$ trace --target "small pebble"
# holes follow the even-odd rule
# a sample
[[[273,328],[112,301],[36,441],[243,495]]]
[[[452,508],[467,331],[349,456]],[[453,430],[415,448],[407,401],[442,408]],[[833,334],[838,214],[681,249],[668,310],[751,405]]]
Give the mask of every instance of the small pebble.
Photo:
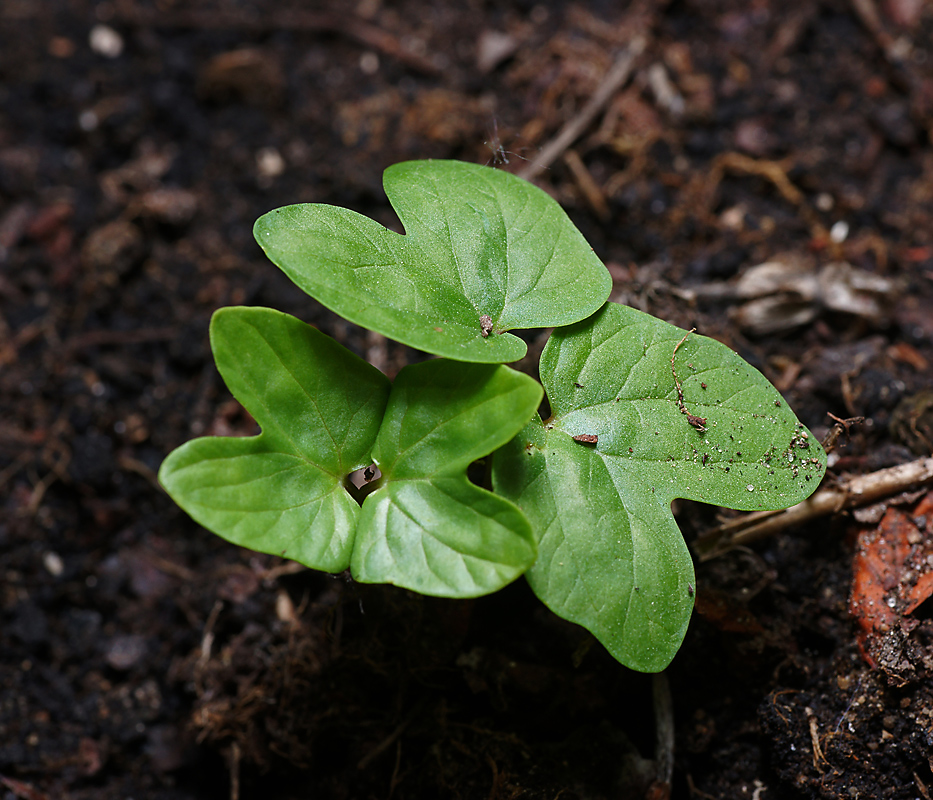
[[[166,224],[177,226],[182,226],[188,223],[198,210],[198,199],[195,193],[179,187],[162,187],[148,192],[143,195],[140,202],[142,212],[146,215]]]
[[[124,43],[122,36],[112,28],[106,25],[98,24],[91,29],[89,36],[89,45],[94,52],[107,58],[113,59],[118,57],[123,53]]]
[[[105,654],[106,661],[112,668],[123,671],[131,668],[146,655],[147,647],[144,637],[137,635],[116,636],[110,643]]]
[[[89,109],[81,112],[78,118],[78,124],[81,130],[85,132],[91,132],[97,129],[99,125],[99,118],[95,111]]]
[[[47,551],[43,557],[43,564],[46,570],[54,577],[58,577],[64,572],[64,563],[61,557],[53,551]]]
[[[256,156],[256,163],[260,176],[268,178],[272,178],[277,177],[285,171],[286,164],[284,159],[277,149],[270,147],[260,149]]]
[[[367,75],[373,75],[378,72],[380,64],[378,55],[371,51],[367,51],[362,53],[359,60],[359,65],[362,72]]]
[[[512,56],[518,48],[520,43],[516,38],[509,34],[493,30],[485,30],[479,36],[476,49],[476,65],[480,73],[489,73],[504,61]]]

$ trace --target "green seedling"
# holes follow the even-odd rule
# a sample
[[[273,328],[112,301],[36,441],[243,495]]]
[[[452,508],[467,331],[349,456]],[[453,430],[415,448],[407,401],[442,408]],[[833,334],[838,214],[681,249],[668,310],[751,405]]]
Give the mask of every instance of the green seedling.
[[[255,438],[198,438],[170,453],[159,473],[164,488],[195,520],[232,542],[333,573],[348,570],[358,581],[391,583],[433,596],[470,597],[486,594],[525,574],[534,592],[554,612],[589,629],[620,662],[640,671],[661,671],[683,641],[695,597],[692,560],[671,512],[672,500],[686,498],[738,509],[780,509],[799,502],[815,490],[825,470],[825,453],[764,377],[723,344],[607,300],[611,285],[608,273],[559,206],[541,190],[505,172],[457,162],[429,161],[398,164],[385,172],[385,189],[406,229],[403,236],[345,209],[316,204],[279,208],[256,221],[255,236],[271,259],[303,290],[345,318],[441,358],[403,368],[394,382],[315,329],[288,315],[264,308],[226,308],[215,313],[209,334],[218,369],[231,391],[262,427]],[[527,347],[510,329],[556,327],[541,356],[539,382],[504,365],[523,356]],[[484,459],[489,477],[484,487],[468,479],[469,466]],[[542,420],[537,411],[546,392],[550,415]],[[363,469],[363,483],[350,480]]]
[[[533,563],[536,550],[531,528],[523,513],[511,502],[471,483],[465,474],[469,464],[504,445],[519,432],[541,402],[542,388],[531,378],[502,365],[457,363],[442,358],[404,368],[392,385],[384,375],[318,331],[290,316],[270,309],[233,307],[217,311],[211,322],[211,344],[220,373],[234,395],[260,424],[263,433],[254,437],[204,437],[187,443],[168,456],[159,473],[164,487],[195,520],[228,540],[262,552],[275,553],[329,573],[350,569],[358,581],[391,583],[436,596],[470,597],[495,591],[522,574]],[[348,482],[351,472],[375,464],[383,474],[367,485],[365,495]]]

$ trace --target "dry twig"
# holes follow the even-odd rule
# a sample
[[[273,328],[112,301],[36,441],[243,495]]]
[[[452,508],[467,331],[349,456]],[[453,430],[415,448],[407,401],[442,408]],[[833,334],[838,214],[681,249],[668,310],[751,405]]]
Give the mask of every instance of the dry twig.
[[[821,763],[829,764],[822,751],[818,730],[818,722],[817,718],[811,709],[808,707],[804,709],[807,716],[813,754],[813,760],[814,768],[819,772],[824,771]]]
[[[794,162],[792,158],[786,158],[780,161],[753,158],[741,153],[730,151],[717,156],[706,174],[698,174],[684,195],[684,199],[675,210],[675,221],[684,218],[688,213],[699,214],[703,219],[708,218],[715,203],[719,186],[727,173],[759,177],[770,182],[785,201],[797,208],[800,215],[810,228],[814,238],[823,239],[828,235],[819,217],[809,205],[804,194],[790,179],[787,174]]]
[[[915,487],[933,482],[933,456],[863,475],[855,476],[819,490],[808,499],[786,510],[755,512],[728,522],[700,536],[695,544],[702,562],[738,547],[828,514],[864,506]]]
[[[575,150],[570,149],[563,155],[563,160],[570,170],[574,180],[589,206],[601,221],[608,221],[610,214],[609,208],[603,191],[595,181],[579,155]]]
[[[632,74],[636,58],[646,49],[647,39],[643,36],[636,36],[617,58],[601,83],[581,111],[564,125],[556,137],[543,147],[538,156],[519,171],[518,175],[527,180],[532,180],[548,167],[568,149],[587,128],[612,97],[628,80]]]
[[[856,16],[864,27],[873,37],[887,59],[897,62],[897,58],[894,49],[894,39],[885,29],[876,5],[873,0],[851,0],[851,4]]]
[[[828,454],[834,450],[839,437],[845,433],[847,441],[850,436],[850,426],[858,425],[865,421],[863,416],[855,416],[845,419],[828,412],[828,416],[834,420],[834,424],[822,441],[821,444]],[[845,395],[845,382],[843,385]]]

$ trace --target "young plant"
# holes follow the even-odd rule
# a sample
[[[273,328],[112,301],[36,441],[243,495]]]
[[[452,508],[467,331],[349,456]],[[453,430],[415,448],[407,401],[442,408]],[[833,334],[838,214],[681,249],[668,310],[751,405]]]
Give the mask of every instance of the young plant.
[[[313,568],[336,573],[349,568],[358,581],[392,583],[430,595],[466,597],[493,592],[522,574],[534,561],[536,546],[528,520],[513,503],[471,483],[465,474],[469,464],[499,448],[516,435],[541,402],[542,389],[532,378],[501,365],[466,364],[440,359],[405,367],[392,385],[384,375],[323,334],[291,316],[266,308],[230,308],[216,311],[211,323],[211,344],[220,373],[234,395],[261,425],[262,433],[254,437],[203,437],[187,443],[170,454],[159,471],[165,489],[196,521],[234,543],[290,558]],[[375,462],[383,474],[368,484],[364,498],[348,480],[350,474]]]
[[[321,333],[288,315],[262,308],[221,308],[211,321],[211,345],[224,382],[262,428],[255,438],[199,438],[170,453],[159,473],[164,488],[195,520],[232,542],[331,572],[349,571],[358,581],[391,583],[433,596],[470,597],[492,592],[525,573],[534,592],[556,613],[589,629],[621,663],[646,672],[665,668],[683,640],[693,605],[694,581],[691,558],[671,512],[672,499],[687,498],[738,509],[780,509],[798,502],[815,490],[825,470],[825,453],[761,374],[720,343],[606,300],[612,285],[607,271],[557,204],[544,192],[508,173],[460,162],[424,161],[394,165],[384,175],[386,192],[407,232],[401,236],[347,209],[317,204],[279,208],[256,221],[255,236],[268,255],[303,290],[347,319],[441,358],[403,368],[393,382]],[[505,365],[524,356],[527,347],[510,329],[556,327],[539,362],[542,385]],[[469,464],[486,457],[490,480],[484,489],[467,478]],[[349,476],[362,468],[367,482],[358,489]],[[546,391],[550,415],[543,421],[537,412]]]

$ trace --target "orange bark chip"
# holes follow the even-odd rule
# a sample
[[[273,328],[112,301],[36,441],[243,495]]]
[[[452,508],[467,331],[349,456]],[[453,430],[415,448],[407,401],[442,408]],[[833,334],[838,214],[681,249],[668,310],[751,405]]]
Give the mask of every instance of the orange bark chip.
[[[860,625],[859,646],[870,664],[875,661],[870,654],[873,637],[884,635],[899,626],[908,630],[916,625],[916,621],[904,619],[933,594],[933,491],[923,498],[911,509],[888,508],[877,527],[860,533],[853,568],[853,580],[849,609]]]

